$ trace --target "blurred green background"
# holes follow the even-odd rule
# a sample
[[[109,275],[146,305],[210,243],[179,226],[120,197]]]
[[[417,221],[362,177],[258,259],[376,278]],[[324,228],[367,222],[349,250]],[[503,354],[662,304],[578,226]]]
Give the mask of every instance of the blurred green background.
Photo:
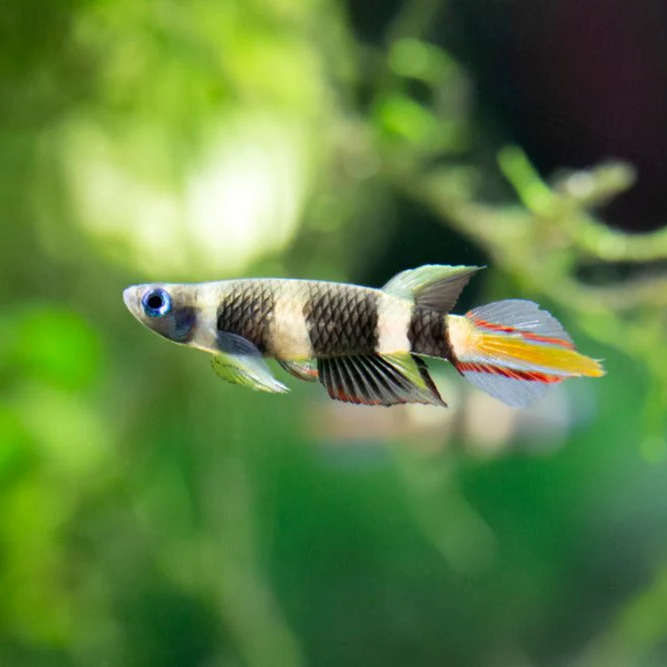
[[[590,33],[564,30],[582,19],[572,1],[524,11],[532,3],[413,0],[380,3],[290,0],[62,0],[2,2],[0,9],[0,666],[258,666],[657,667],[667,665],[667,468],[665,442],[667,379],[664,165],[650,156],[665,143],[660,72],[628,53],[655,46],[650,27],[612,17],[601,32],[592,13]],[[335,279],[380,286],[398,271],[428,262],[488,264],[462,297],[460,308],[507,296],[536,299],[562,319],[584,353],[605,360],[606,378],[566,383],[529,411],[514,411],[474,391],[444,365],[433,372],[450,407],[359,408],[329,402],[321,387],[293,382],[286,397],[256,394],[218,381],[204,355],[157,340],[126,312],[120,294],[129,283],[271,276]],[[633,99],[591,105],[617,83]],[[612,36],[631,26],[625,42]]]

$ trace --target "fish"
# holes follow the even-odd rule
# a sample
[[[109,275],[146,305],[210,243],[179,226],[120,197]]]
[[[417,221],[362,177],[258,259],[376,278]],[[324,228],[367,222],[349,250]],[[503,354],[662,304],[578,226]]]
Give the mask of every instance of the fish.
[[[408,403],[447,406],[430,374],[426,359],[445,359],[471,384],[511,407],[522,408],[541,398],[549,388],[573,377],[601,377],[605,372],[600,362],[577,352],[572,340],[555,317],[531,300],[508,299],[473,308],[463,315],[452,314],[459,294],[481,267],[430,264],[400,272],[380,289],[327,281],[269,278],[248,278],[199,283],[156,283],[128,286],[122,297],[131,314],[150,330],[178,344],[197,348],[213,355],[213,367],[224,380],[256,390],[284,394],[289,388],[277,379],[265,361],[273,357],[285,371],[301,381],[322,383],[330,398],[353,404],[389,406]]]

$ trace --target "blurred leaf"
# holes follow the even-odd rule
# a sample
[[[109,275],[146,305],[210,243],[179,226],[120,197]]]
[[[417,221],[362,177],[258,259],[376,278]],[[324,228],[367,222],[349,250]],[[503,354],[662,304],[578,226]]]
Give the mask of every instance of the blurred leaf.
[[[434,138],[438,131],[439,127],[437,120],[425,107],[405,96],[395,94],[381,101],[376,110],[380,125],[387,132],[415,144],[423,144]]]
[[[436,84],[441,83],[457,67],[447,53],[435,46],[426,42],[411,38],[405,38],[396,41],[391,46],[388,57],[391,70],[396,74],[403,77],[412,77]]]
[[[0,404],[0,493],[9,488],[23,475],[30,471],[32,458],[30,448],[31,442],[28,432],[24,427],[18,415],[8,407]]]

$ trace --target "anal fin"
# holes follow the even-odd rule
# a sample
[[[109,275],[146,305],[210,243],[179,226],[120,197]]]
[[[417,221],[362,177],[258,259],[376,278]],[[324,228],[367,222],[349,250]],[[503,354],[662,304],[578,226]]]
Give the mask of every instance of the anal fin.
[[[442,398],[429,372],[428,367],[425,361],[416,355],[411,355],[419,371],[421,377],[424,383],[435,397],[436,396],[441,402],[443,406],[447,405],[445,401]]]
[[[387,406],[408,403],[416,403],[445,406],[426,368],[419,365],[411,355],[356,355],[318,359],[319,378],[331,398],[345,402],[368,405],[382,405]]]

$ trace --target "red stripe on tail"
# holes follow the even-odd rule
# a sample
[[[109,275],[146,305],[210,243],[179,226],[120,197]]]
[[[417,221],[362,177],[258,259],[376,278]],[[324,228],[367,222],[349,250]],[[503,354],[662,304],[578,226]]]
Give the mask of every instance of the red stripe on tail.
[[[535,371],[524,371],[485,364],[466,362],[457,362],[456,367],[461,373],[468,372],[476,372],[485,373],[493,375],[500,375],[504,377],[531,382],[538,382],[546,384],[553,384],[561,382],[565,379],[563,376],[551,375]]]
[[[574,344],[561,338],[549,337],[524,331],[511,326],[497,324],[477,318],[471,311],[466,315],[477,326],[491,331],[505,333],[514,333],[519,334],[522,338],[548,344],[558,345],[570,349],[574,349]]]

